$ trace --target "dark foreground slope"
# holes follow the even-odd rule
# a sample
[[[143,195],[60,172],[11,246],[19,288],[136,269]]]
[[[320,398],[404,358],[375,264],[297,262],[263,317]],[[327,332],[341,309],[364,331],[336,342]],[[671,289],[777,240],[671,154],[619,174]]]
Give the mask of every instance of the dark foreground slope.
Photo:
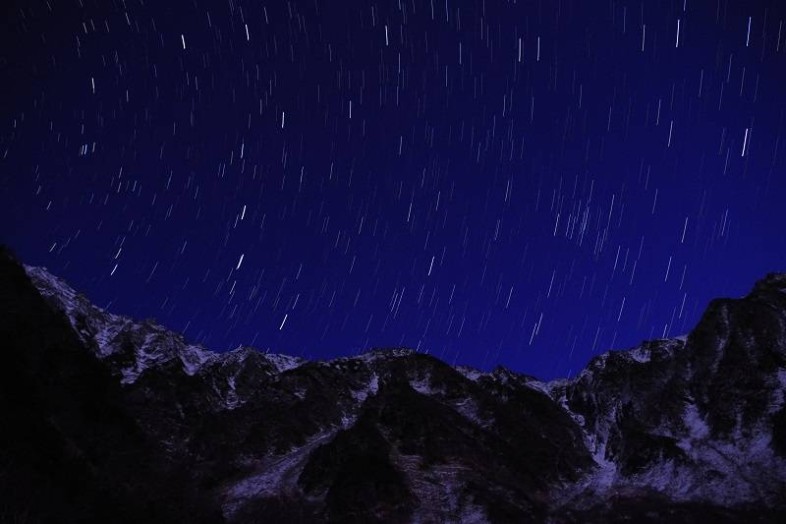
[[[172,522],[180,520],[213,522],[220,513],[200,501],[197,493],[187,488],[188,472],[183,465],[168,461],[159,443],[151,438],[128,405],[126,393],[106,365],[97,359],[76,334],[64,315],[47,304],[33,286],[22,268],[3,251],[0,260],[0,426],[0,522]]]
[[[695,331],[685,340],[655,341],[628,352],[613,352],[596,358],[577,379],[546,384],[502,369],[489,373],[451,367],[434,358],[406,350],[373,351],[363,356],[314,363],[244,348],[221,354],[212,353],[151,322],[138,322],[102,311],[42,268],[23,268],[5,251],[0,256],[0,414],[5,422],[0,437],[0,521],[225,522],[452,522],[691,521],[708,516],[717,521],[775,521],[784,507],[786,436],[784,394],[786,379],[786,300],[780,276],[762,281],[747,299],[714,302]]]

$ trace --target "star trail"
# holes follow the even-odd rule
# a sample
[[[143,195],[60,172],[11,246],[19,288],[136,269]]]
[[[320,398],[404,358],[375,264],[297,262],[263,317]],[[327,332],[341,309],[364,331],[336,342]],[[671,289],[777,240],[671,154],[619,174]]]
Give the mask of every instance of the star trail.
[[[596,353],[689,332],[712,297],[744,295],[763,274],[785,269],[786,4],[778,0],[580,1],[433,0],[257,1],[28,0],[6,2],[3,8],[1,40],[0,237],[28,264],[47,266],[99,305],[117,313],[155,320],[218,352],[249,344],[268,351],[318,359],[352,355],[374,347],[408,346],[454,363],[490,369],[499,364],[544,378],[573,375]]]

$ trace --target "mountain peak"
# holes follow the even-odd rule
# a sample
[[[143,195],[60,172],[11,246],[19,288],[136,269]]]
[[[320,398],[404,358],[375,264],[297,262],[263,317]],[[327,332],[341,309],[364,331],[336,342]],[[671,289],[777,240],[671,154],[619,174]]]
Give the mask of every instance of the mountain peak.
[[[110,486],[115,512],[142,506],[161,513],[167,507],[200,508],[199,515],[158,517],[158,521],[195,521],[240,524],[261,521],[367,521],[584,522],[724,519],[728,522],[776,520],[786,514],[786,304],[768,297],[786,288],[786,274],[772,274],[756,284],[752,297],[714,302],[690,336],[644,342],[637,348],[600,354],[575,378],[545,383],[501,366],[490,372],[452,366],[408,348],[374,348],[365,354],[318,363],[243,346],[225,353],[212,352],[153,322],[140,322],[104,311],[42,268],[26,267],[26,275],[11,257],[0,257],[0,276],[13,284],[0,294],[0,336],[12,343],[3,349],[5,381],[0,406],[19,443],[42,430],[47,438],[29,450],[14,447],[7,456],[24,457],[25,466],[1,476],[31,486],[22,501],[44,491],[60,516],[81,515],[66,481],[49,481],[49,471],[23,482],[42,451],[71,476],[94,479],[79,486]],[[87,487],[80,508],[97,507],[103,492]],[[135,474],[137,464],[152,464],[153,470]],[[33,399],[20,410],[12,399]],[[36,516],[40,502],[24,509]]]
[[[757,281],[754,287],[754,292],[771,291],[786,293],[786,273],[776,272],[767,274],[764,278]]]

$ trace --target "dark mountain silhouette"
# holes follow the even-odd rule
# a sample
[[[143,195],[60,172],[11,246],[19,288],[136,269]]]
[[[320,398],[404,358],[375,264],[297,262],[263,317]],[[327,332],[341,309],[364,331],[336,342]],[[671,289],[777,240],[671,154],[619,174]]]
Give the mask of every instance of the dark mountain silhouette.
[[[547,383],[500,368],[488,373],[448,365],[431,356],[404,349],[375,350],[357,357],[314,363],[244,347],[219,355],[191,343],[151,321],[138,322],[100,310],[44,269],[21,266],[6,249],[0,253],[0,417],[0,522],[647,522],[774,522],[786,519],[786,276],[768,275],[744,299],[713,300],[695,330],[687,337],[647,342],[631,351],[610,352],[593,359],[578,378]]]

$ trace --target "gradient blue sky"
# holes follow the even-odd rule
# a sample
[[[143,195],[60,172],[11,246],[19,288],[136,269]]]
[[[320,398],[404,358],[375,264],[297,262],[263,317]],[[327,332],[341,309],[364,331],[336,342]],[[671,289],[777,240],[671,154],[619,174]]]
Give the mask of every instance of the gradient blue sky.
[[[245,344],[315,359],[351,355],[372,347],[406,345],[455,363],[490,368],[498,364],[545,378],[576,374],[593,354],[691,330],[711,297],[744,295],[764,273],[786,269],[785,207],[786,3],[778,1],[597,2],[579,1],[269,1],[30,1],[4,2],[0,48],[3,94],[0,101],[0,237],[28,264],[44,265],[112,312],[156,320],[217,351]]]

